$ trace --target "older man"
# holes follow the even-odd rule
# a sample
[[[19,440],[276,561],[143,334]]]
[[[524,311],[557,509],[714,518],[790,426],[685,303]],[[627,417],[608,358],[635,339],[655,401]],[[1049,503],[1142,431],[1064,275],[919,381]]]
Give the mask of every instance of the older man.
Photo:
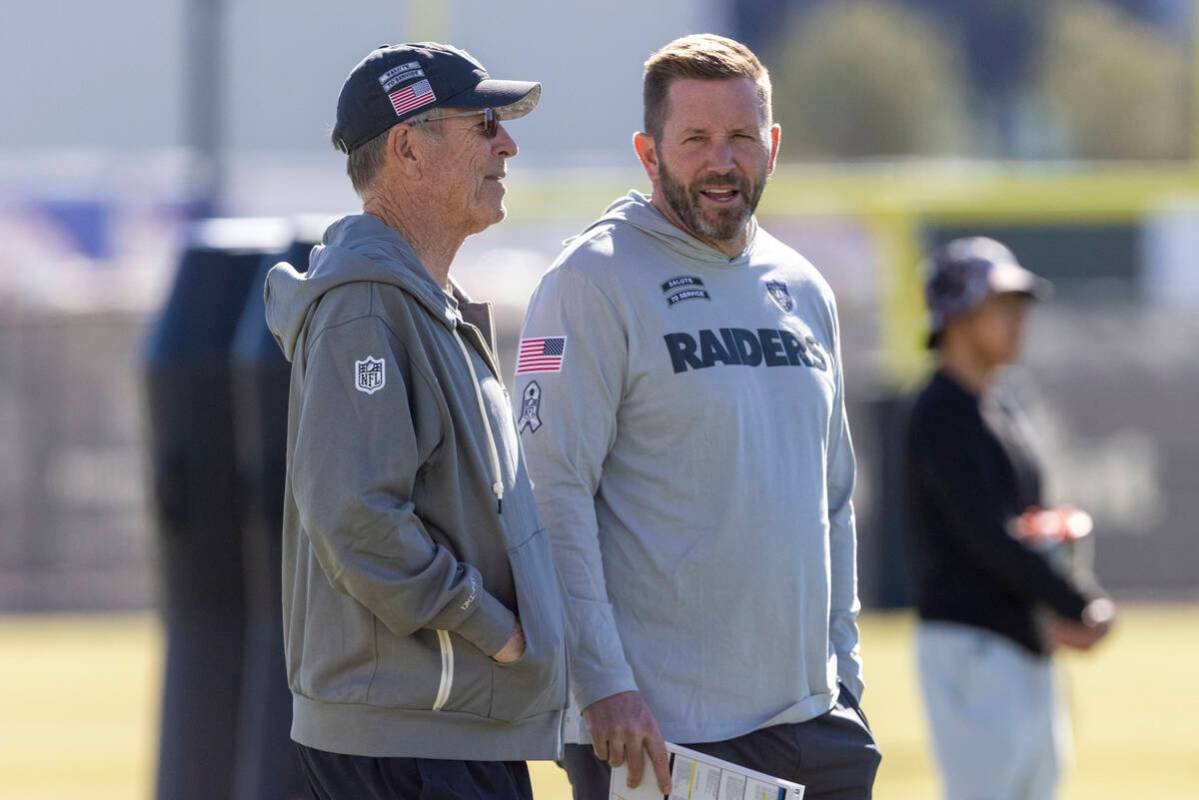
[[[540,84],[493,80],[474,58],[451,46],[425,43],[380,47],[353,69],[340,94],[332,142],[348,155],[348,172],[364,211],[333,223],[303,277],[284,263],[271,270],[266,287],[268,324],[292,365],[284,542],[284,607],[288,676],[294,699],[292,733],[317,798],[530,797],[526,758],[557,758],[566,688],[563,612],[547,538],[541,532],[508,400],[492,350],[490,306],[470,302],[449,276],[452,260],[466,237],[502,220],[506,163],[518,150],[501,121],[528,114],[538,100]]]
[[[858,703],[863,688],[858,648],[854,518],[851,500],[855,469],[846,416],[837,315],[832,292],[811,264],[758,226],[753,214],[777,155],[781,132],[771,119],[769,74],[750,50],[731,39],[702,34],[673,41],[649,58],[644,75],[645,131],[635,137],[635,148],[653,187],[652,198],[631,192],[569,245],[542,280],[528,308],[516,372],[521,429],[542,519],[550,530],[567,597],[573,692],[585,724],[575,733],[564,757],[577,799],[606,798],[610,767],[629,762],[631,784],[640,783],[647,751],[663,793],[670,788],[663,737],[807,786],[806,798],[868,798],[880,757]]]

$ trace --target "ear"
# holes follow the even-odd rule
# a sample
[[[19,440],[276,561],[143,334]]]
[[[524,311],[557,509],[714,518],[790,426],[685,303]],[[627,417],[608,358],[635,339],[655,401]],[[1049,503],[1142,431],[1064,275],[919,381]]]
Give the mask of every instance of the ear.
[[[656,185],[659,179],[660,167],[656,144],[652,135],[645,132],[637,132],[633,138],[633,145],[639,159],[651,182]]]
[[[401,123],[394,126],[389,130],[387,148],[388,158],[401,173],[410,177],[417,178],[421,176],[425,153],[422,141],[415,135],[412,127]]]
[[[770,133],[770,153],[767,171],[767,174],[772,174],[775,168],[779,151],[781,139],[781,126],[776,123],[771,126]]]

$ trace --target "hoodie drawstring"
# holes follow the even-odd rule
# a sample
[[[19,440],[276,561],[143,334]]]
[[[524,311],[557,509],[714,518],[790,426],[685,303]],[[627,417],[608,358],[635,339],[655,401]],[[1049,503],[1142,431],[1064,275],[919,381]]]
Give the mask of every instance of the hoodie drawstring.
[[[456,326],[453,333],[465,360],[472,382],[487,438],[491,465],[494,479],[492,490],[497,499],[497,513],[502,514],[503,486],[498,452],[489,418],[484,403],[481,387],[467,346]]]

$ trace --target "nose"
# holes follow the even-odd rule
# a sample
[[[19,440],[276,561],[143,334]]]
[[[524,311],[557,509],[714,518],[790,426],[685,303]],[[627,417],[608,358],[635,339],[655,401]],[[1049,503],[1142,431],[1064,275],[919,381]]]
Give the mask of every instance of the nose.
[[[733,155],[733,148],[730,142],[726,140],[715,140],[710,147],[708,155],[708,166],[710,170],[723,174],[733,170],[736,166]]]
[[[497,123],[497,130],[493,145],[493,150],[496,155],[506,158],[514,157],[518,152],[518,146],[513,138],[502,123]]]

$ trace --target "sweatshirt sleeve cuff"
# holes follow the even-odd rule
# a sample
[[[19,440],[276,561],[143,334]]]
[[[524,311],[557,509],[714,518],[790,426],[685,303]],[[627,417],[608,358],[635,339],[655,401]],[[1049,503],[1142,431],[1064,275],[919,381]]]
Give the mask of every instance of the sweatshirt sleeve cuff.
[[[639,690],[634,678],[631,669],[626,666],[623,670],[588,681],[586,685],[576,682],[573,693],[576,702],[580,710],[584,710],[591,705],[598,701],[616,694]]]
[[[482,591],[479,603],[475,611],[458,625],[455,632],[477,647],[488,656],[492,656],[504,647],[511,637],[516,623],[515,614],[489,593]]]
[[[611,695],[638,689],[631,667],[625,657],[624,650],[614,619],[611,605],[605,602],[569,597],[568,602],[568,618],[573,694],[581,710],[593,703]]]

